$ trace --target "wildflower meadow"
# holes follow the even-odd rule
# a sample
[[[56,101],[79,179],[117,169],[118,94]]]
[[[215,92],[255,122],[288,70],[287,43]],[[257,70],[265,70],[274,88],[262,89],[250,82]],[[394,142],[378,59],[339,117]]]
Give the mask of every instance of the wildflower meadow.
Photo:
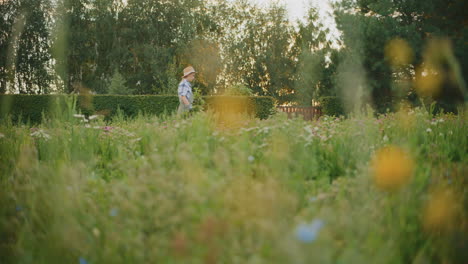
[[[111,121],[98,116],[85,116],[77,113],[66,119],[47,119],[39,124],[15,124],[4,120],[0,126],[0,263],[80,263],[256,263],[464,263],[468,258],[467,195],[466,191],[468,162],[467,113],[434,115],[422,107],[379,115],[371,113],[344,117],[323,116],[317,120],[288,119],[284,113],[278,113],[265,120],[244,117],[224,119],[214,114],[199,112],[185,119],[173,116],[160,117],[140,115],[136,118],[116,117]]]
[[[0,0],[0,264],[468,264],[468,69],[466,0],[163,0]]]

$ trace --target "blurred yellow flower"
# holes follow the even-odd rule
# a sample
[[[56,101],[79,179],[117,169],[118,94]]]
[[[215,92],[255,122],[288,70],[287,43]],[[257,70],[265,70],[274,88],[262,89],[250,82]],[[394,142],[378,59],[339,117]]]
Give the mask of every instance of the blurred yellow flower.
[[[242,127],[251,119],[253,111],[252,105],[249,98],[245,96],[225,96],[227,97],[214,96],[212,100],[211,109],[215,114],[215,118],[214,119],[218,128],[227,129],[237,129]]]
[[[422,96],[427,96],[436,97],[440,93],[444,76],[443,76],[441,72],[437,67],[429,65],[425,65],[427,66],[420,67],[416,69],[415,88],[417,93]]]
[[[426,230],[431,231],[446,231],[451,229],[455,226],[455,222],[459,211],[460,206],[455,194],[452,190],[448,189],[440,189],[433,192],[424,209],[423,214],[423,225]]]
[[[394,191],[409,181],[413,173],[414,163],[409,154],[404,150],[396,146],[388,146],[379,150],[376,154],[371,163],[371,166],[373,173],[374,182],[379,189],[387,191]]]
[[[400,109],[399,110],[396,114],[396,118],[400,127],[405,130],[409,130],[413,128],[416,122],[416,117],[414,114],[410,114],[412,110],[406,101],[404,104],[400,105]]]
[[[401,66],[403,66],[409,64],[413,59],[413,53],[412,49],[408,43],[404,40],[400,38],[396,38],[388,42],[385,48],[385,54],[386,58],[390,61],[391,65],[396,67]]]

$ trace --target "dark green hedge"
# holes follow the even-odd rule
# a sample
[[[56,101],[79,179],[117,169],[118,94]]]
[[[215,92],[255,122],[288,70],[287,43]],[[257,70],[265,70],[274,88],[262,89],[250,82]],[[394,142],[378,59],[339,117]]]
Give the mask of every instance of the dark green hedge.
[[[338,97],[332,96],[329,96],[325,97],[321,97],[319,100],[323,115],[336,116],[344,115],[345,114],[343,106],[341,101]]]
[[[83,113],[88,115],[95,114],[101,114],[110,117],[116,114],[118,108],[127,116],[136,116],[139,112],[149,114],[160,115],[164,113],[173,113],[177,109],[179,102],[177,96],[169,95],[146,95],[142,96],[136,95],[132,96],[116,95],[79,95],[77,99],[76,107]],[[41,121],[42,113],[49,115],[53,113],[52,105],[60,105],[60,109],[66,109],[67,102],[70,102],[70,96],[62,95],[0,95],[0,118],[10,116],[15,123],[21,117],[25,121],[36,123]],[[248,110],[255,114],[255,116],[263,119],[269,116],[274,107],[274,103],[272,97],[253,97],[219,96],[205,96],[205,102],[208,109],[218,102],[222,105],[229,107],[238,100],[243,100],[247,99]]]
[[[99,95],[86,98],[85,96],[81,97],[78,101],[79,108],[86,114],[96,113],[105,115],[106,116],[113,116],[119,108],[126,116],[136,116],[140,112],[146,114],[151,114],[160,115],[164,113],[171,113],[177,109],[179,102],[177,96],[151,95],[146,96],[106,95]],[[85,102],[87,101],[91,101],[93,103]]]

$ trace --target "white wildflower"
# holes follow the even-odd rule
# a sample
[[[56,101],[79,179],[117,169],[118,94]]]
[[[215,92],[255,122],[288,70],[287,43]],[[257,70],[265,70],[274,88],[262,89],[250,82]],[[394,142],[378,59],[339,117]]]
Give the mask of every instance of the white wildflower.
[[[388,142],[389,139],[387,135],[384,135],[383,140],[384,142]]]
[[[428,128],[427,127],[426,132],[431,133],[432,131],[432,129],[431,128]]]
[[[93,116],[88,116],[90,117],[87,119],[92,120],[99,118],[101,116],[97,115],[91,115]]]
[[[254,130],[258,128],[259,127],[251,127],[249,128],[242,128],[242,131],[248,132]],[[214,133],[218,134],[218,132],[216,132]]]
[[[6,136],[4,134],[0,133],[0,138],[4,138]]]
[[[73,116],[77,118],[85,118],[85,116],[81,114],[74,114]]]
[[[314,131],[318,131],[320,129],[317,127],[318,126],[314,127]]]
[[[92,231],[95,237],[99,237],[100,236],[100,232],[99,229],[95,228],[94,227]]]
[[[130,141],[133,143],[140,141],[141,141],[142,138],[140,137],[132,140]]]
[[[431,124],[432,125],[434,126],[437,125],[437,121],[432,121]]]
[[[437,121],[440,123],[444,122],[445,120],[442,118],[441,118]]]
[[[44,131],[41,129],[38,130],[30,134],[32,137],[46,139],[44,140],[49,140],[51,139],[50,135],[49,135]]]
[[[266,134],[269,133],[270,127],[264,127],[261,132]]]
[[[255,158],[254,157],[250,155],[248,158],[249,163],[250,162],[253,162]]]

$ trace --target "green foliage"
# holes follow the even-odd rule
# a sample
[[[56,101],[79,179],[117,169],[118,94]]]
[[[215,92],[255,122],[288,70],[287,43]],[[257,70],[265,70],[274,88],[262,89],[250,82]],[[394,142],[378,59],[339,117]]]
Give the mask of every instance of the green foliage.
[[[262,97],[254,96],[256,97],[251,97],[251,100],[253,100],[255,105],[255,109],[256,117],[257,117],[261,119],[267,119],[271,114],[275,112],[275,102],[273,98],[269,97]]]
[[[205,105],[205,100],[203,97],[200,89],[196,87],[193,88],[193,94],[194,98],[192,105],[192,111],[198,112],[203,110],[203,109]]]
[[[2,104],[1,115],[2,119],[11,118],[14,123],[20,120],[25,121],[29,121],[33,123],[37,123],[41,120],[43,112],[48,112],[50,106],[53,105],[54,98],[63,98],[63,96],[49,95],[1,95],[0,98],[1,106]]]
[[[0,102],[2,107],[0,110],[0,119],[6,119],[11,118],[15,123],[21,120],[25,122],[37,123],[41,122],[43,112],[46,117],[52,117],[58,112],[68,111],[71,107],[89,116],[97,114],[111,118],[115,116],[119,109],[125,117],[136,117],[139,113],[160,116],[164,114],[170,114],[176,110],[179,104],[178,96],[168,95],[129,96],[119,95],[81,95],[77,96],[76,105],[70,106],[70,100],[75,96],[55,95],[0,95]],[[210,109],[210,102],[213,102],[213,98],[223,101],[228,106],[232,98],[246,98],[248,102],[248,109],[257,117],[263,119],[268,118],[271,114],[274,107],[274,102],[272,98],[268,97],[243,97],[209,96],[203,97],[197,92],[195,107],[199,110],[205,107],[205,100],[207,105],[206,107]]]
[[[89,89],[92,85],[94,75],[93,73],[95,68],[94,59],[96,59],[94,37],[105,32],[96,31],[92,17],[91,9],[87,8],[92,5],[90,0],[61,0],[56,3],[57,7],[54,15],[55,23],[53,26],[52,47],[52,54],[55,61],[56,83],[60,83],[59,92],[65,93],[82,92],[83,89]]]
[[[333,116],[340,116],[345,114],[342,102],[339,97],[333,96],[327,96],[325,97],[321,97],[319,100],[321,110],[324,115]]]
[[[113,75],[110,83],[108,93],[114,95],[128,95],[132,94],[133,90],[128,88],[125,84],[125,80],[121,74],[116,70]]]
[[[463,12],[465,6],[462,0],[451,1],[449,5],[443,0],[411,1],[369,0],[363,1],[345,0],[336,2],[333,6],[341,39],[334,43],[330,40],[331,32],[322,22],[317,8],[309,6],[305,17],[294,24],[288,18],[286,7],[276,2],[265,7],[246,1],[214,1],[102,0],[8,0],[0,4],[0,13],[4,14],[0,20],[0,93],[86,93],[105,94],[111,79],[134,89],[132,94],[174,94],[183,68],[192,64],[198,71],[196,85],[203,95],[223,94],[231,84],[243,83],[256,95],[273,97],[279,104],[290,102],[308,106],[312,100],[324,96],[338,96],[343,99],[345,110],[349,112],[371,103],[380,113],[391,107],[394,102],[409,97],[416,102],[414,79],[418,77],[421,67],[427,66],[427,40],[437,37],[448,39],[452,46],[449,52],[438,52],[448,57],[441,62],[444,74],[443,93],[436,99],[448,110],[454,112],[457,105],[468,97],[463,78],[466,74],[467,53],[465,47],[467,37]],[[394,39],[405,40],[411,52],[407,64],[398,66],[391,65],[392,56],[386,55],[387,44]],[[115,93],[130,94],[120,84],[115,84],[122,89]]]
[[[144,114],[151,114],[160,115],[165,113],[168,114],[176,110],[178,103],[178,98],[175,96],[164,96],[160,95],[148,96],[110,96],[98,95],[93,98],[93,104],[95,113],[111,116],[117,113],[118,108],[123,112],[125,116],[135,117],[140,112]]]
[[[0,35],[0,94],[7,92],[29,94],[47,93],[52,77],[49,70],[51,55],[49,51],[50,47],[50,35],[49,31],[51,20],[51,14],[52,4],[50,0],[12,0],[0,2]]]
[[[252,90],[246,86],[242,84],[234,84],[236,85],[232,85],[226,88],[224,95],[233,96],[253,96]]]
[[[345,48],[340,51],[341,59],[339,63],[337,88],[343,92],[342,97],[347,98],[346,92],[350,90],[352,94],[361,94],[361,99],[352,101],[350,106],[346,105],[348,109],[358,108],[363,104],[372,103],[379,112],[384,112],[392,102],[408,96],[414,95],[415,86],[413,80],[419,76],[415,69],[429,65],[427,59],[427,47],[433,38],[442,37],[447,39],[453,44],[454,60],[459,61],[463,74],[459,74],[455,66],[445,65],[441,67],[449,67],[449,76],[457,75],[466,77],[466,66],[467,59],[463,41],[467,35],[462,33],[465,28],[463,24],[464,19],[460,12],[467,5],[461,0],[448,2],[440,0],[420,1],[401,1],[371,0],[361,1],[345,0],[335,4],[335,12],[338,29],[342,32],[342,38]],[[404,55],[406,62],[398,67],[391,64],[391,56],[385,53],[387,45],[394,39],[402,39],[408,45],[410,52]],[[449,101],[449,104],[455,104],[464,99],[457,90],[463,90],[463,85],[450,83],[445,81],[441,86],[443,101]],[[446,52],[441,48],[430,51],[430,56]],[[439,73],[445,75],[445,69]],[[396,49],[402,51],[401,46]]]
[[[317,98],[319,94],[321,86],[320,82],[323,77],[324,70],[326,66],[325,63],[325,58],[321,52],[312,53],[306,52],[301,57],[300,65],[298,69],[299,73],[299,77],[296,83],[296,102],[303,106],[309,106],[312,104],[312,100]]]
[[[332,83],[333,77],[337,62],[334,56],[336,52],[331,48],[332,42],[326,38],[329,31],[322,23],[319,17],[318,10],[311,6],[308,11],[307,16],[304,22],[299,22],[298,29],[298,33],[296,37],[295,46],[299,53],[296,71],[295,82],[295,100],[299,105],[306,106],[310,106],[313,100],[322,96],[334,94],[334,88]]]
[[[242,83],[248,86],[255,95],[271,96],[280,103],[291,100],[291,94],[294,89],[295,59],[298,53],[297,49],[291,48],[296,36],[295,30],[288,21],[286,8],[277,4],[272,5],[265,9],[250,4],[246,1],[237,1],[218,9],[216,20],[225,30],[219,41],[224,48],[225,66],[224,77],[219,85],[225,89],[233,83]]]
[[[213,122],[211,114],[197,113],[186,119],[140,116],[132,120],[116,119],[109,123],[97,118],[84,123],[48,122],[31,127],[0,123],[0,259],[1,263],[47,264],[72,263],[202,263],[216,261],[227,263],[264,263],[273,264],[296,263],[464,263],[466,259],[466,238],[468,230],[464,222],[467,216],[466,169],[468,153],[464,146],[468,145],[466,112],[459,115],[432,115],[421,109],[411,109],[403,118],[411,118],[408,124],[397,114],[345,119],[325,117],[312,122],[299,119],[286,120],[282,114],[266,120],[246,120],[241,129],[221,130]],[[391,193],[376,188],[371,164],[375,153],[387,146],[403,147],[414,162],[414,170],[407,183]],[[437,229],[427,229],[427,205],[435,207],[435,215],[429,218]],[[452,194],[435,201],[433,189],[442,188]],[[390,172],[401,164],[393,161],[385,166]],[[318,228],[309,228],[310,223],[321,223]]]

